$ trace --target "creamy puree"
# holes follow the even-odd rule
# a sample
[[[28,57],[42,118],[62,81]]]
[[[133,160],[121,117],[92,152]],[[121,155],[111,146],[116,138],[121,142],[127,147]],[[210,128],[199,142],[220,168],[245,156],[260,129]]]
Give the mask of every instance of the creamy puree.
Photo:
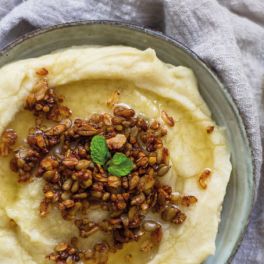
[[[130,263],[173,264],[200,263],[215,251],[215,240],[220,219],[221,208],[231,170],[230,155],[221,128],[216,126],[213,133],[207,134],[206,127],[215,124],[205,103],[199,94],[195,77],[191,70],[181,66],[177,67],[163,63],[156,56],[152,49],[141,51],[131,47],[115,46],[111,47],[78,47],[61,51],[37,58],[15,62],[0,69],[0,131],[7,127],[15,129],[19,137],[18,144],[23,141],[30,127],[34,126],[33,114],[22,109],[25,98],[30,92],[38,77],[35,73],[37,69],[44,67],[49,70],[48,79],[50,86],[56,86],[57,93],[65,95],[65,104],[73,111],[73,117],[87,117],[95,112],[110,112],[105,103],[115,89],[119,89],[121,93],[121,101],[149,118],[160,119],[160,111],[164,110],[174,117],[175,126],[168,129],[168,134],[165,138],[165,143],[169,149],[172,168],[168,174],[163,178],[173,189],[187,195],[195,195],[198,199],[198,203],[191,207],[183,209],[188,219],[180,226],[163,223],[164,235],[158,251],[148,255],[136,251],[137,246],[134,241],[116,254],[111,256],[109,263],[124,263],[128,262],[124,257],[129,251],[133,256]],[[41,179],[36,180],[29,184],[17,184],[17,174],[10,171],[9,166],[10,157],[0,159],[0,176],[1,180],[0,191],[0,263],[10,264],[25,263],[48,263],[44,257],[51,252],[57,243],[68,240],[74,235],[78,235],[77,228],[70,222],[64,221],[56,208],[45,218],[39,218],[39,204],[43,196],[41,189],[43,183]],[[206,190],[200,188],[198,182],[199,174],[206,168],[211,168],[212,174]],[[104,237],[98,232],[90,238],[83,240],[83,245],[91,245]],[[92,217],[101,218],[100,211],[95,211]],[[17,224],[11,223],[10,218]]]

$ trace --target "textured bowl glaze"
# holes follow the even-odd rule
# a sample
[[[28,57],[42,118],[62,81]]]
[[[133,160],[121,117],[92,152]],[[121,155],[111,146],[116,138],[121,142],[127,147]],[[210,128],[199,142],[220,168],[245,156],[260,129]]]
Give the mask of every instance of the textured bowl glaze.
[[[8,46],[0,52],[0,66],[13,61],[43,55],[58,49],[79,45],[125,45],[143,49],[150,47],[156,51],[157,55],[162,61],[175,65],[183,65],[192,69],[197,77],[199,86],[199,90],[210,109],[217,124],[226,128],[226,135],[232,155],[231,159],[233,168],[231,178],[227,189],[221,217],[221,221],[216,242],[216,252],[214,256],[209,257],[205,263],[209,264],[221,264],[230,262],[238,247],[241,241],[247,225],[253,202],[254,192],[254,182],[251,152],[243,123],[239,115],[238,111],[231,98],[221,83],[209,68],[191,51],[183,45],[176,41],[159,33],[133,25],[107,21],[86,21],[59,25],[46,29],[38,30],[24,36]]]

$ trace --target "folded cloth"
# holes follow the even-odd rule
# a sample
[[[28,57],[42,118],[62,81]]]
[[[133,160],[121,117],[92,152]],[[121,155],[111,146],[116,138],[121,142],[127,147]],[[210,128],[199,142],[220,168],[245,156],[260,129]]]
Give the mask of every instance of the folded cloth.
[[[22,34],[36,28],[45,27],[60,23],[80,20],[99,19],[118,20],[130,22],[159,30],[173,37],[186,45],[197,53],[213,69],[224,83],[237,105],[246,127],[247,133],[253,152],[255,174],[257,181],[258,192],[257,199],[248,230],[241,246],[232,263],[264,263],[264,211],[261,207],[264,203],[264,177],[261,178],[262,150],[261,140],[264,136],[263,92],[264,80],[264,1],[260,0],[176,0],[52,0],[45,1],[41,0],[1,0],[0,7],[0,47],[2,47]]]

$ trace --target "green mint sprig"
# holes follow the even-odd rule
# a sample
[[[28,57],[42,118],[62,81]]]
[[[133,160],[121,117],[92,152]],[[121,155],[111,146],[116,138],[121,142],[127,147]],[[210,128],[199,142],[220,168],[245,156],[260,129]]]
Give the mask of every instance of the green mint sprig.
[[[90,150],[91,148],[91,155],[93,162],[94,162],[100,165],[104,165],[107,160],[111,157],[106,141],[104,137],[100,135],[97,135],[92,138],[91,143]]]
[[[125,154],[117,152],[114,155],[111,160],[111,155],[104,137],[100,135],[97,135],[92,138],[91,143],[90,149],[91,151],[91,157],[93,161],[94,162],[100,165],[106,165],[106,167],[109,173],[115,176],[119,176],[120,177],[128,175],[132,170],[133,168],[133,163]]]
[[[125,176],[129,174],[133,168],[133,163],[125,154],[121,153],[115,153],[113,157],[107,164],[109,166],[108,168],[108,172],[115,176],[121,176],[119,177]]]

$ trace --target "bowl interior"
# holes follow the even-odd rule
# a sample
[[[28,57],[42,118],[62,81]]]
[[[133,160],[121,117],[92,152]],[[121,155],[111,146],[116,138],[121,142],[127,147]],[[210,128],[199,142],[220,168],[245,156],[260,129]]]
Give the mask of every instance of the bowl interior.
[[[24,37],[1,52],[0,61],[0,66],[12,61],[32,57],[43,55],[55,50],[76,45],[125,45],[143,49],[150,47],[156,50],[157,55],[162,61],[176,65],[183,65],[191,68],[194,72],[198,80],[200,92],[213,114],[213,118],[217,124],[226,128],[226,134],[232,155],[232,159],[233,171],[229,182],[222,212],[221,221],[216,243],[216,251],[215,255],[208,258],[206,264],[220,264],[228,262],[236,251],[245,229],[252,206],[254,183],[253,177],[251,153],[243,124],[236,108],[230,97],[214,75],[196,55],[182,45],[158,33],[136,27],[116,23],[104,22],[89,22],[87,23],[71,24],[54,27],[48,30],[44,30],[30,34],[30,37]]]

